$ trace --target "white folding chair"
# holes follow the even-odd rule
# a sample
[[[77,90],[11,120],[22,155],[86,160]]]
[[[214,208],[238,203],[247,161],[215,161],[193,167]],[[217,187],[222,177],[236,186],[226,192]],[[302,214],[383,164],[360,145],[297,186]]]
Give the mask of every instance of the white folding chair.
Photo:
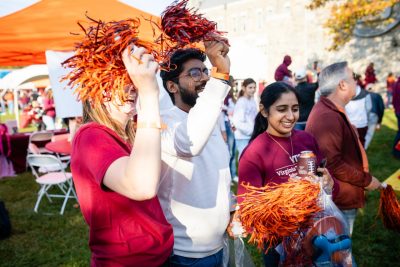
[[[31,134],[29,140],[29,144],[34,144],[32,143],[34,142],[44,142],[48,141],[49,142],[51,141],[54,134],[53,132],[43,131],[38,131],[40,132],[35,132]],[[39,151],[39,153],[52,153],[45,148],[43,147],[38,147]],[[34,152],[30,150],[30,148],[28,144],[28,154],[33,154]]]
[[[40,173],[44,173],[58,171],[64,170],[68,167],[70,159],[69,157],[67,161],[63,161],[63,158],[56,154],[57,158],[62,162],[62,169],[59,168],[61,167],[57,164],[50,165],[50,164],[43,167],[38,168],[38,172]],[[36,155],[42,154],[41,153],[40,148],[38,147],[33,143],[29,143],[28,146],[28,151],[30,151],[27,156],[35,154]],[[27,160],[27,164],[29,165],[28,162]]]
[[[73,187],[72,174],[65,171],[60,160],[56,156],[52,155],[42,154],[33,154],[27,156],[27,161],[37,182],[41,187],[38,193],[38,197],[34,209],[35,212],[38,212],[39,205],[44,195],[52,202],[51,198],[64,198],[64,200],[60,212],[61,215],[63,215],[67,202],[69,198],[73,198],[77,199],[75,191]],[[50,172],[40,176],[35,168],[47,168],[55,166],[56,164],[60,171]],[[55,186],[60,190],[60,194],[49,193],[49,189]]]
[[[28,151],[27,155],[38,154],[44,154],[42,153],[51,154],[55,154],[44,147],[39,147],[33,142],[47,142],[45,141],[51,142],[54,135],[54,133],[52,132],[45,131],[41,131],[39,132],[35,132],[30,135],[28,146]],[[41,173],[45,173],[51,171],[60,171],[59,167],[58,165],[54,165],[52,166],[48,165],[47,167],[43,167],[39,168],[39,172]],[[65,169],[69,166],[69,161],[65,163],[62,159],[63,165],[62,163],[62,168]],[[59,157],[58,154],[57,157]]]

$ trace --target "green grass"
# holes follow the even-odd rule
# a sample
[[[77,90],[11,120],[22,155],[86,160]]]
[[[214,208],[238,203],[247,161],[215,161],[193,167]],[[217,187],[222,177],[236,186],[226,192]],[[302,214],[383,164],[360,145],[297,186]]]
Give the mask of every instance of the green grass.
[[[5,122],[10,120],[14,120],[16,119],[15,114],[10,114],[6,113],[4,114],[0,114],[0,123],[5,123]],[[36,131],[37,129],[36,127],[32,125],[28,125],[27,127],[18,129],[18,131],[19,133],[32,132]]]
[[[13,226],[13,233],[10,238],[0,241],[0,266],[89,266],[90,253],[87,245],[88,241],[88,228],[84,222],[79,209],[73,207],[75,200],[69,200],[63,217],[58,214],[61,202],[48,203],[47,199],[43,199],[38,214],[33,212],[39,186],[35,183],[31,174],[27,172],[15,177],[0,180],[0,198],[4,200],[9,211]],[[366,207],[358,213],[353,234],[353,252],[359,267],[392,266],[398,265],[398,257],[400,249],[400,235],[384,229],[377,215],[379,192],[369,192]],[[382,181],[399,168],[400,161],[391,156],[391,148],[397,128],[397,122],[392,110],[386,112],[381,130],[376,133],[368,151],[370,166],[372,174]],[[263,266],[260,254],[254,247],[247,246],[256,266]]]

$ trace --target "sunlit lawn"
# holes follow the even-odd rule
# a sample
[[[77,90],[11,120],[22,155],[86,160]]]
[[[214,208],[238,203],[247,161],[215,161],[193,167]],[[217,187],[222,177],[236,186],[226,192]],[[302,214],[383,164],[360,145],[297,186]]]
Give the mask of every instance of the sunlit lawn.
[[[5,123],[7,121],[12,120],[16,120],[16,118],[15,114],[11,114],[5,113],[0,115],[0,123]],[[28,127],[18,129],[18,131],[19,133],[32,132],[36,130],[36,129],[37,128],[32,125],[28,125]]]
[[[8,239],[0,241],[0,266],[88,266],[90,254],[87,245],[88,236],[87,229],[79,210],[73,207],[74,199],[68,202],[64,216],[57,215],[62,203],[56,201],[52,204],[43,198],[38,214],[34,213],[33,209],[39,187],[34,181],[31,173],[27,172],[16,177],[0,180],[0,198],[4,200],[10,212],[13,228],[13,235]],[[399,266],[400,234],[385,230],[377,216],[379,193],[373,192],[368,194],[367,206],[358,214],[353,235],[353,250],[358,266]],[[397,126],[395,117],[392,111],[387,111],[383,123],[382,129],[377,132],[368,151],[371,172],[382,181],[400,167],[400,161],[391,156],[391,148]],[[250,251],[257,266],[262,266],[262,261],[259,253],[253,248],[249,247]]]

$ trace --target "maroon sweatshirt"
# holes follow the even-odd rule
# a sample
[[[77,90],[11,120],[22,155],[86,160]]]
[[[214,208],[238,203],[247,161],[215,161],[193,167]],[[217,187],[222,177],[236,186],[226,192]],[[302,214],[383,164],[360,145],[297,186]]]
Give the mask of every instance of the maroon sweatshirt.
[[[313,135],[317,141],[322,152],[327,158],[327,166],[331,173],[339,182],[340,191],[334,201],[339,208],[344,210],[363,207],[365,203],[364,187],[368,186],[372,178],[370,174],[364,171],[361,148],[358,143],[358,137],[356,131],[350,123],[343,112],[339,111],[335,104],[326,97],[321,97],[320,101],[315,105],[310,114],[306,127],[306,131]]]
[[[308,150],[313,151],[317,157],[317,165],[323,157],[318,147],[316,140],[309,134],[303,131],[293,130],[292,132],[293,156],[290,157],[275,141],[277,141],[290,155],[292,152],[291,142],[289,137],[279,137],[273,136],[273,139],[265,132],[256,137],[248,146],[243,153],[239,162],[239,178],[238,195],[242,194],[246,192],[245,188],[241,184],[242,182],[249,183],[253,186],[260,187],[264,186],[268,183],[272,182],[280,184],[288,181],[289,177],[297,175],[297,162],[301,152]],[[333,198],[339,189],[335,184],[333,192]],[[241,202],[242,198],[237,200]]]

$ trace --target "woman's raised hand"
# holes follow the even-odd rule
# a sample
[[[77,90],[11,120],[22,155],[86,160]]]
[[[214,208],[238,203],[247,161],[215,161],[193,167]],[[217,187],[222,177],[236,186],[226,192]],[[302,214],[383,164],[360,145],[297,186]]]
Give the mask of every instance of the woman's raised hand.
[[[158,70],[159,65],[151,54],[146,53],[146,49],[142,47],[138,47],[134,45],[129,45],[122,53],[122,59],[129,75],[133,83],[137,89],[139,96],[154,94],[159,95],[159,89],[157,81],[155,76]]]

